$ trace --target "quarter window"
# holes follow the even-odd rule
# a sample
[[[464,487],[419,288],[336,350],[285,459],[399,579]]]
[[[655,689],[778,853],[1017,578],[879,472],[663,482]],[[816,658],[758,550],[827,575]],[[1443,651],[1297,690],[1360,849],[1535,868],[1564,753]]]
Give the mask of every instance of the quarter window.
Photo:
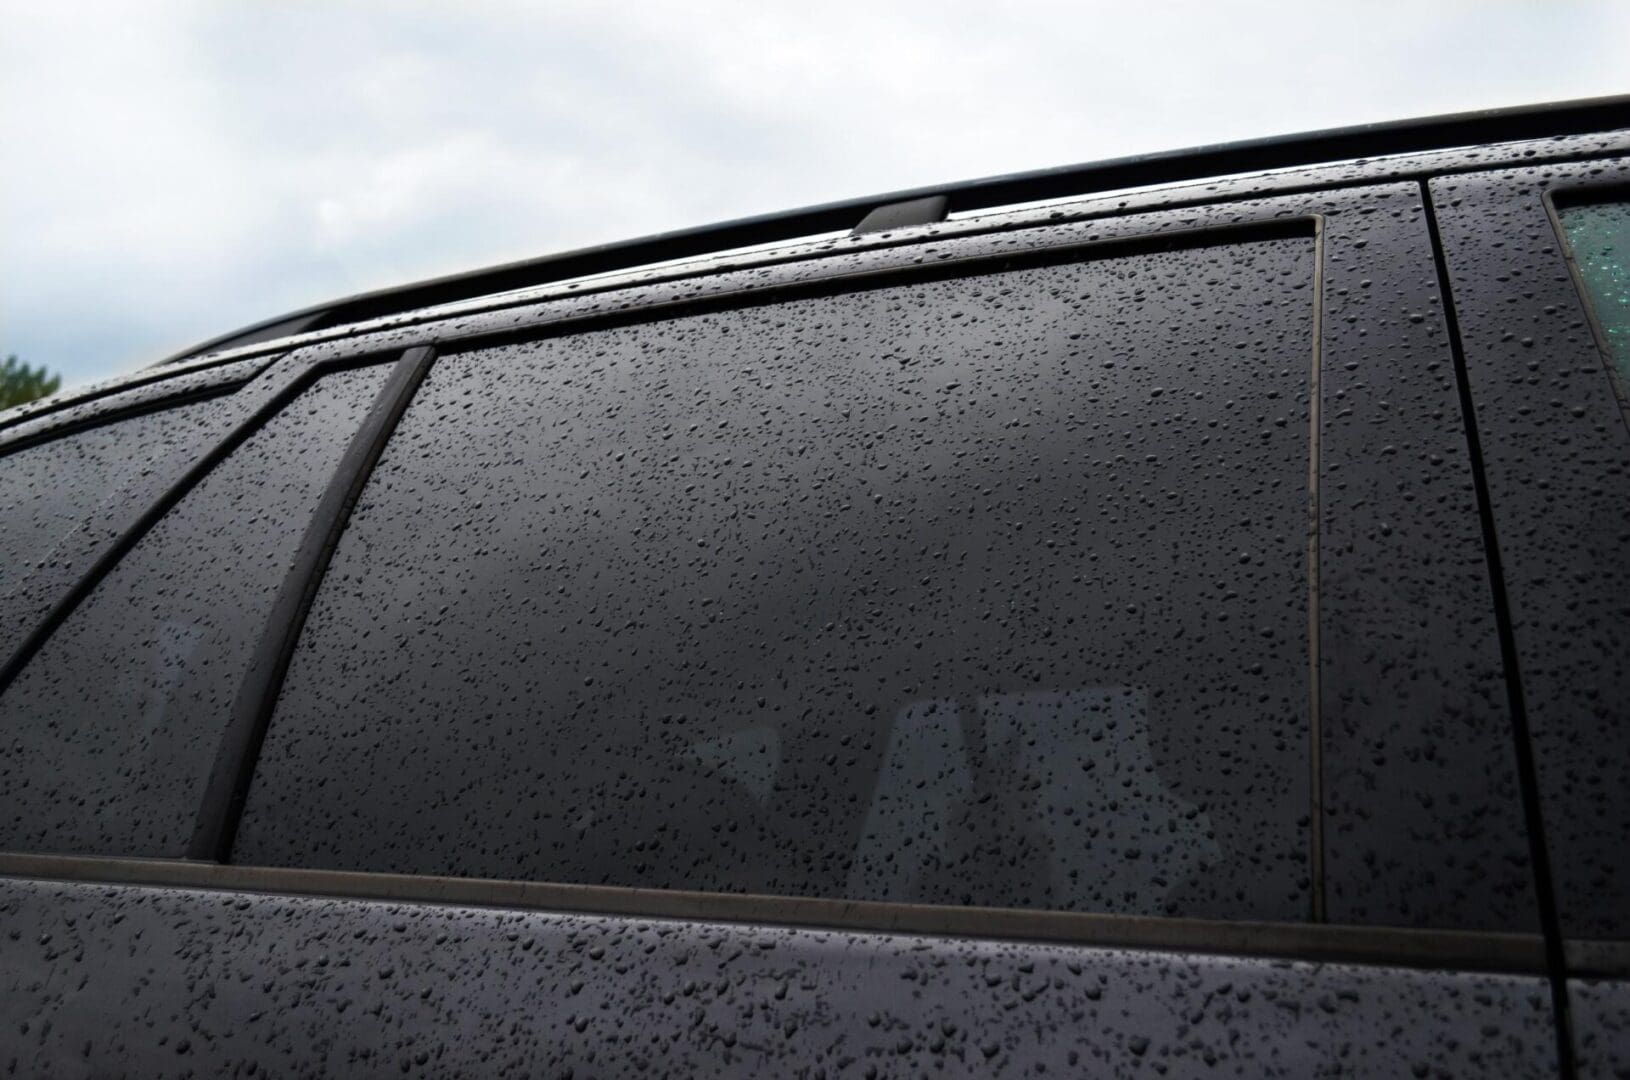
[[[180,854],[192,830],[205,780],[247,661],[325,483],[387,372],[384,366],[327,376],[299,397],[212,471],[149,531],[56,632],[0,698],[0,850],[156,856]],[[115,457],[124,447],[112,437],[105,446]]]
[[[0,458],[0,597],[11,593],[54,547],[139,469],[179,473],[197,452],[199,438],[208,431],[216,405],[206,401],[170,407],[94,427],[11,452]]]
[[[1579,279],[1596,320],[1603,346],[1608,353],[1621,386],[1630,383],[1630,202],[1617,201],[1560,207],[1558,213]]]

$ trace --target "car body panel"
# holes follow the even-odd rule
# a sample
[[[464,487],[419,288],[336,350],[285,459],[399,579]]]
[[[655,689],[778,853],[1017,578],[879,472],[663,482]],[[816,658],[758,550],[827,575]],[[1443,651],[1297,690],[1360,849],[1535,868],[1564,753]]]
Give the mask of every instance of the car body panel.
[[[263,1075],[615,1075],[649,1070],[714,1075],[1067,1075],[1264,1076],[1551,1075],[1556,1067],[1543,977],[1441,972],[897,935],[87,884],[0,881],[0,1023],[13,1037],[0,1059],[24,1072],[91,1076],[115,1061],[128,1072]]]

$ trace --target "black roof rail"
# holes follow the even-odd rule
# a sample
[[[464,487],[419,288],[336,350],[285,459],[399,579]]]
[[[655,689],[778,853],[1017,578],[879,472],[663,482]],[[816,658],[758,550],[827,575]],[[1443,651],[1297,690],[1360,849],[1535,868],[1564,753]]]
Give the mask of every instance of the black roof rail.
[[[979,179],[841,201],[616,242],[363,293],[263,321],[206,342],[159,362],[164,365],[213,351],[579,277],[864,226],[865,232],[880,227],[872,212],[901,203],[938,199],[941,214],[1245,173],[1489,143],[1602,132],[1630,126],[1630,94],[1363,125],[1162,152]]]

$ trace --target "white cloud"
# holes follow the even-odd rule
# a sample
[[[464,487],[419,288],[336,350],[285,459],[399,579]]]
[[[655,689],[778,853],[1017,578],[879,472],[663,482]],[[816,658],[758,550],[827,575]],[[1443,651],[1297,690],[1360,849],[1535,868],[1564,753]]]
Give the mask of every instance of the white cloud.
[[[727,3],[611,5],[584,2],[222,5],[169,0],[141,5],[16,3],[4,8],[0,48],[0,142],[12,152],[0,192],[0,239],[8,272],[0,282],[0,348],[63,369],[71,382],[100,377],[257,318],[364,288],[611,239],[896,188],[1200,143],[1443,111],[1616,92],[1630,17],[1622,3],[1038,3]]]

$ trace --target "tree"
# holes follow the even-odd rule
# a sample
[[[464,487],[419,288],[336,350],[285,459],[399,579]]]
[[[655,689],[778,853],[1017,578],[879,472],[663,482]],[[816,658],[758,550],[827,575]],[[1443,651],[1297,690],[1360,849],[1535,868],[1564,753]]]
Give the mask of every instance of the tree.
[[[23,404],[56,392],[61,384],[61,375],[51,375],[43,364],[36,369],[20,362],[15,355],[8,355],[0,366],[0,410]]]

